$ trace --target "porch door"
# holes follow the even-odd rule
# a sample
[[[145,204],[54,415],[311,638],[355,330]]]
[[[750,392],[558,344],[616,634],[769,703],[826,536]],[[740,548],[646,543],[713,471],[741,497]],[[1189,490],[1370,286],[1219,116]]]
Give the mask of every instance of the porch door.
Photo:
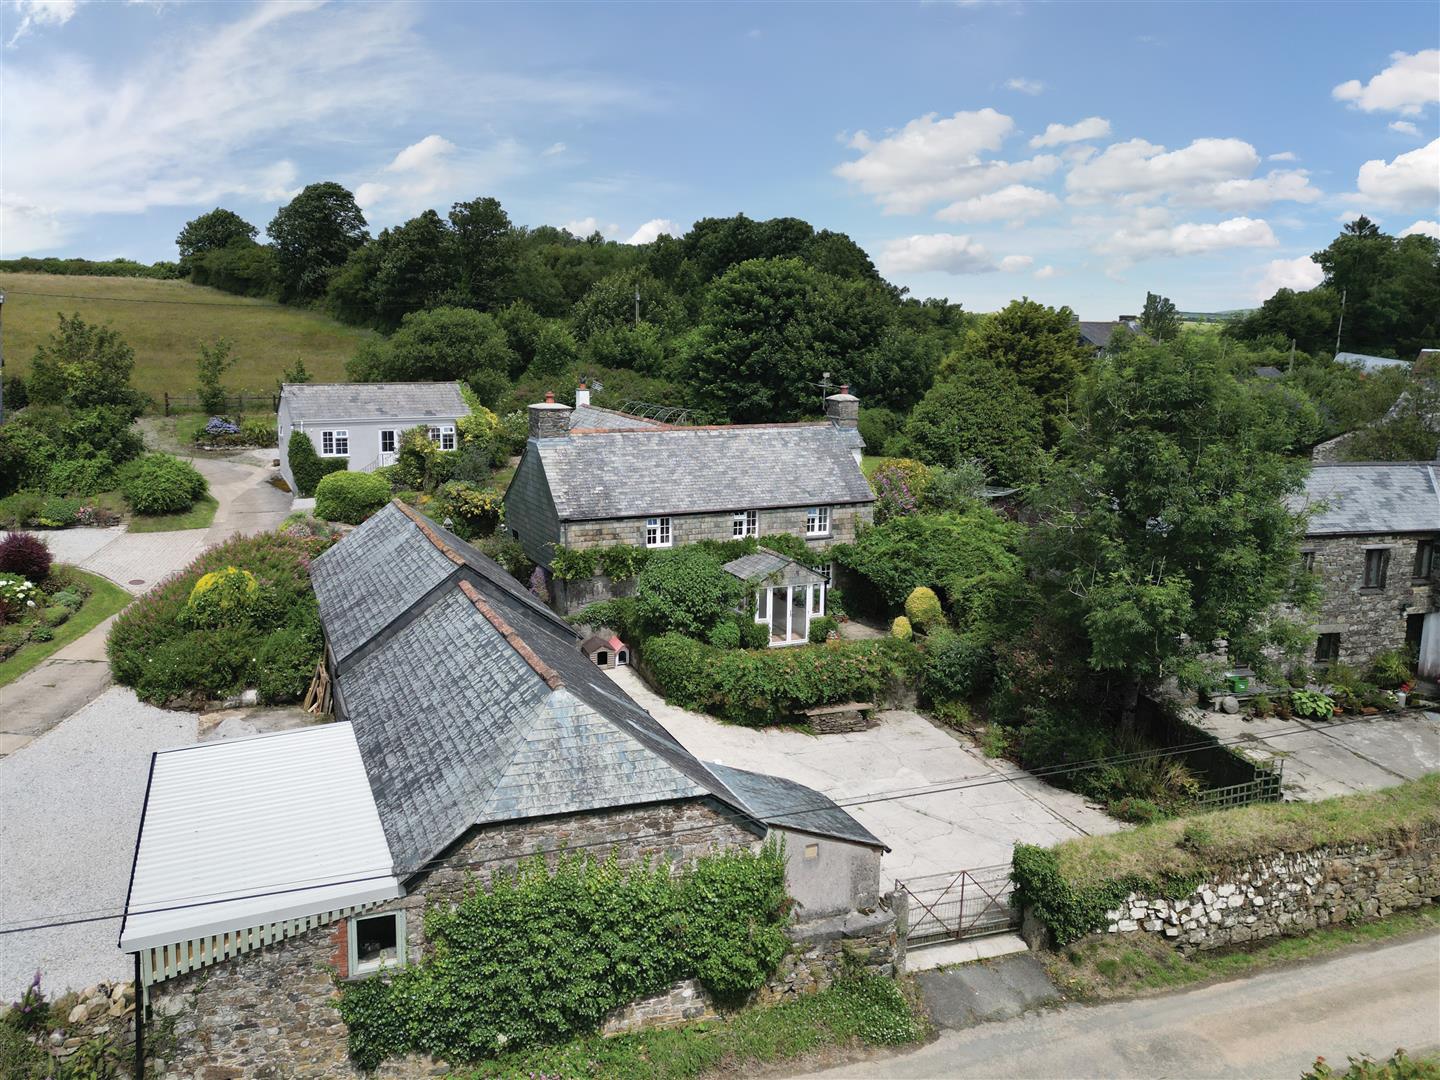
[[[397,431],[393,429],[384,429],[379,432],[379,446],[378,463],[379,467],[387,467],[395,464],[397,459]]]
[[[1440,612],[1432,612],[1424,615],[1421,632],[1417,670],[1419,677],[1431,681],[1440,681]]]

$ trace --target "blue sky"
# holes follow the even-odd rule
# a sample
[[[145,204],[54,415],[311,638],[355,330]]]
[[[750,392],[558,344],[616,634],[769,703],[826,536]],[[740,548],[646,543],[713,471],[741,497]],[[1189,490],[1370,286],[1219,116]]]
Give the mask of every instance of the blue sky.
[[[1223,4],[976,3],[864,4],[205,4],[3,0],[3,171],[0,192],[3,255],[174,258],[173,236],[196,213],[224,204],[263,228],[277,207],[306,182],[334,178],[356,191],[374,230],[478,194],[497,195],[517,223],[561,225],[632,241],[718,214],[794,215],[853,236],[893,282],[989,311],[1022,293],[1099,319],[1137,311],[1148,288],[1169,295],[1186,311],[1250,306],[1279,285],[1313,285],[1316,271],[1306,257],[1361,211],[1395,232],[1440,229],[1440,23],[1433,3]]]

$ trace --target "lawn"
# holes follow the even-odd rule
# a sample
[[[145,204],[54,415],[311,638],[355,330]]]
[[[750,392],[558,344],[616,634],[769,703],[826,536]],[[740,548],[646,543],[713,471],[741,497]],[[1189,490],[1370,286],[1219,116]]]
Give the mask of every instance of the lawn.
[[[1414,911],[1398,913],[1376,921],[1320,929],[1301,936],[1279,938],[1250,949],[1202,952],[1183,957],[1172,945],[1150,935],[1112,936],[1078,942],[1044,957],[1053,982],[1072,997],[1090,1002],[1171,990],[1196,984],[1242,977],[1276,965],[1322,956],[1347,947],[1369,944],[1440,928],[1440,907],[1432,905]]]
[[[316,381],[332,381],[344,378],[343,363],[372,332],[344,325],[325,315],[172,280],[0,273],[0,291],[4,292],[3,344],[9,373],[27,374],[36,348],[57,326],[56,313],[79,313],[85,320],[113,326],[136,351],[136,368],[131,382],[158,402],[164,393],[193,395],[198,344],[222,336],[234,341],[236,364],[226,375],[225,384],[233,391],[270,395],[285,369],[301,358]]]
[[[27,643],[0,664],[0,686],[10,683],[63,647],[76,640],[110,616],[124,608],[132,598],[130,594],[102,577],[71,568],[70,573],[88,583],[93,591],[76,613],[54,630],[52,641]]]
[[[218,504],[214,497],[207,494],[195,503],[189,510],[173,514],[159,515],[148,515],[134,514],[130,519],[126,530],[132,533],[144,533],[188,530],[208,528],[211,524],[218,508]]]

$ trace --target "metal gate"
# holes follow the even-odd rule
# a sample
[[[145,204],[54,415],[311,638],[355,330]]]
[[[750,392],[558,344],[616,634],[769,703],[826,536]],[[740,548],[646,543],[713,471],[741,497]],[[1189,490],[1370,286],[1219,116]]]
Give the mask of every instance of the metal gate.
[[[1009,931],[1019,926],[1019,913],[1011,903],[1012,887],[1011,868],[1008,864],[954,871],[896,882],[896,891],[906,894],[909,918],[907,942],[912,944],[943,939],[960,940]]]

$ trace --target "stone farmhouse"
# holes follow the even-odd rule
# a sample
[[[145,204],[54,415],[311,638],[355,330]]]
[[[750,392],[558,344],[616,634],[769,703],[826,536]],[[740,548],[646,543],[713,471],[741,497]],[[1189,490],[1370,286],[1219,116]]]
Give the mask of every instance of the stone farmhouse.
[[[1314,465],[1293,508],[1311,512],[1302,551],[1304,568],[1318,575],[1322,592],[1315,661],[1363,665],[1381,651],[1408,646],[1418,651],[1420,676],[1433,682],[1440,674],[1440,613],[1437,609],[1435,544],[1440,537],[1440,480],[1435,463],[1335,463]]]
[[[277,428],[280,471],[292,490],[297,487],[287,459],[292,432],[306,433],[322,458],[345,458],[348,470],[366,472],[395,463],[402,432],[422,424],[428,428],[431,440],[443,450],[458,449],[457,422],[470,413],[456,382],[422,382],[414,383],[284,383],[277,412]]]
[[[677,865],[715,848],[755,848],[771,836],[784,837],[796,949],[762,994],[774,997],[826,985],[853,946],[887,972],[898,962],[895,912],[878,890],[883,843],[824,795],[784,779],[699,761],[584,655],[578,633],[489,559],[398,501],[382,510],[314,562],[312,576],[322,615],[335,722],[248,739],[186,747],[154,755],[119,945],[133,954],[148,1013],[175,1017],[168,1076],[351,1076],[336,989],[342,982],[418,961],[426,954],[425,908],[458,900],[473,877],[482,882],[526,856],[582,848],[630,862],[661,855]],[[666,1024],[707,1007],[699,984],[684,984],[615,1020]],[[434,1064],[391,1063],[386,1075],[434,1075]]]
[[[505,497],[506,525],[534,562],[549,570],[557,546],[581,550],[623,544],[661,550],[701,540],[731,540],[789,532],[817,551],[854,538],[859,525],[872,521],[874,496],[859,464],[864,444],[858,430],[859,399],[843,388],[825,399],[826,420],[815,422],[710,426],[676,426],[594,407],[582,387],[574,409],[552,399],[530,406],[529,441]],[[617,595],[616,583],[599,576],[586,581],[554,581],[552,601],[562,613]],[[803,592],[805,619],[823,612],[824,581],[818,590]]]

